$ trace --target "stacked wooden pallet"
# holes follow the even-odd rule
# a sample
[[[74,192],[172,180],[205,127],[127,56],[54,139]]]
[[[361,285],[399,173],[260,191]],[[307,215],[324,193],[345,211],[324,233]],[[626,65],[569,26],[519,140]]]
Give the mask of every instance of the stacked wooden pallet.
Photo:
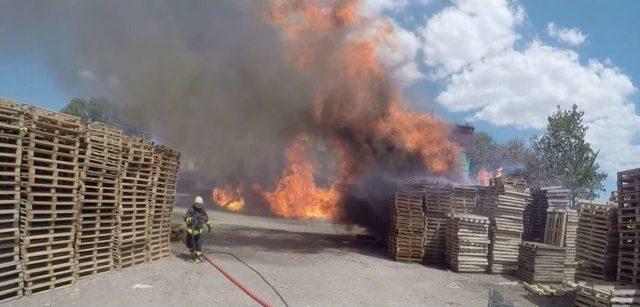
[[[640,283],[640,228],[637,226],[640,225],[640,169],[623,171],[618,173],[618,208],[619,234],[620,238],[619,243],[618,272],[618,281],[629,284],[636,284]]]
[[[577,260],[580,264],[578,269],[577,276],[580,279],[595,279],[609,281],[615,281],[617,272],[618,242],[619,238],[618,233],[617,206],[609,205],[583,200],[579,200],[578,203],[580,210],[577,235]]]
[[[544,238],[544,233],[548,204],[546,194],[546,190],[536,188],[531,190],[531,199],[526,208],[524,218],[524,230],[523,239],[527,241],[543,242]]]
[[[547,192],[545,193],[549,209],[565,209],[569,207],[571,202],[570,199],[570,190],[557,186],[552,187],[547,187],[541,188]]]
[[[175,191],[180,157],[179,153],[165,146],[156,145],[154,148],[153,181],[151,193],[151,201],[149,213],[149,218],[148,260],[153,261],[165,258],[171,255],[170,245],[171,223],[171,216],[176,197]]]
[[[486,205],[484,209],[491,221],[490,232],[490,241],[489,264],[491,273],[514,273],[518,260],[518,254],[519,246],[522,241],[523,225],[523,213],[525,208],[527,196],[526,192],[526,185],[523,179],[519,178],[497,177],[491,180],[491,186],[495,193],[496,197],[496,203]]]
[[[477,198],[478,192],[476,187],[472,186],[454,185],[453,188],[451,202],[451,213],[472,213],[476,210],[477,202]]]
[[[23,114],[18,109],[18,105],[0,100],[0,235],[0,276],[0,302],[17,298],[22,295],[22,277],[18,246],[19,238],[18,216],[20,200],[20,171],[22,151],[22,140],[20,134],[20,128],[23,124]]]
[[[33,293],[48,290],[73,283],[75,278],[74,242],[75,236],[75,222],[77,214],[78,161],[79,139],[82,128],[79,118],[33,107],[29,107],[24,114],[24,123],[27,130],[23,138],[22,150],[20,224],[20,256],[23,267],[25,294],[29,295]]]
[[[119,180],[119,200],[117,209],[115,238],[113,251],[115,267],[119,269],[143,263],[147,260],[147,248],[149,217],[150,196],[152,184],[153,151],[154,147],[151,142],[138,138],[124,136],[122,144],[121,173]]]
[[[83,277],[113,270],[113,241],[116,223],[116,212],[118,197],[118,178],[120,174],[122,142],[122,132],[101,123],[88,123],[80,141],[80,162],[79,214],[76,227],[75,256],[77,277]]]
[[[425,195],[426,215],[425,220],[426,224],[425,243],[424,262],[431,264],[444,264],[446,252],[446,236],[447,214],[452,211],[452,199],[453,189],[451,185],[439,183],[429,183],[425,185]]]
[[[582,307],[591,307],[596,306],[600,307],[619,306],[636,306],[640,305],[640,290],[632,287],[619,286],[611,284],[604,284],[590,285],[584,284],[578,286],[574,305]]]
[[[424,198],[424,189],[421,190],[414,187],[399,186],[394,195],[392,202],[392,212],[389,237],[389,251],[392,257],[397,261],[418,262],[422,261],[424,255],[425,237],[425,218],[423,206]]]
[[[471,214],[463,214],[453,213],[449,215],[447,227],[447,237],[446,242],[447,256],[446,258],[448,266],[453,270],[460,272],[486,272],[488,264],[488,232],[489,220],[487,217]]]
[[[545,234],[544,243],[567,248],[566,249],[565,264],[565,279],[568,281],[574,281],[577,268],[576,253],[576,243],[578,224],[578,214],[576,210],[564,209],[549,209],[547,215],[547,221],[545,227]]]
[[[564,274],[565,248],[536,242],[522,242],[520,246],[517,269],[517,274],[519,278],[528,283],[562,283],[564,279]]]
[[[486,186],[478,186],[477,189],[477,197],[476,208],[474,213],[480,215],[486,215],[484,208],[495,202],[495,195],[490,187]]]

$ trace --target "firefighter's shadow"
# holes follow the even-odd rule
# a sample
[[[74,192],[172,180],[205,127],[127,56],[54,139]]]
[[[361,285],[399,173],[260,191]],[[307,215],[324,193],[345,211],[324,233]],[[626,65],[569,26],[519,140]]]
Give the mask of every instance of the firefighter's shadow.
[[[186,262],[192,262],[193,260],[192,256],[188,253],[180,252],[175,256],[178,258]]]

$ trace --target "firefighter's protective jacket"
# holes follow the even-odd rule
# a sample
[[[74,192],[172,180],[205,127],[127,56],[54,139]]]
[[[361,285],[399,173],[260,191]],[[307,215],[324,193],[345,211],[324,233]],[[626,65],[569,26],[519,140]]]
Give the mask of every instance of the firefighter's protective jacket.
[[[187,232],[188,234],[197,235],[201,234],[205,225],[211,229],[212,225],[204,208],[197,208],[193,206],[189,208],[184,218],[186,224]]]

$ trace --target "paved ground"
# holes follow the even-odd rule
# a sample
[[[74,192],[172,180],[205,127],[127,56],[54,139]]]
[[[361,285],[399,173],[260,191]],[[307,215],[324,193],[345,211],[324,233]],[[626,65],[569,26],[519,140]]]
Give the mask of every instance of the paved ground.
[[[569,297],[544,300],[531,296],[511,278],[485,274],[463,274],[417,264],[399,263],[389,260],[383,250],[373,244],[358,242],[353,234],[359,231],[322,223],[312,223],[236,215],[211,211],[216,228],[205,240],[206,248],[215,259],[249,288],[275,306],[283,305],[277,295],[259,276],[230,255],[214,253],[218,251],[233,253],[260,272],[279,291],[290,306],[447,306],[487,306],[490,288],[497,290],[516,306],[546,305],[551,306],[570,306],[572,301]],[[194,264],[188,259],[186,248],[178,241],[171,245],[175,256],[158,262],[79,280],[76,285],[6,303],[1,306],[253,306],[257,305],[208,263]],[[184,210],[177,208],[176,219]]]

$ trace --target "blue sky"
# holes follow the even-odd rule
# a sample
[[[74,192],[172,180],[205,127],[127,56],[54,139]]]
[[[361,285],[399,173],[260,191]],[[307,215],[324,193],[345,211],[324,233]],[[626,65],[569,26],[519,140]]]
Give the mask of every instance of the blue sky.
[[[514,137],[526,139],[534,133],[542,134],[545,120],[557,104],[566,107],[575,102],[585,110],[588,123],[593,126],[590,140],[601,153],[600,163],[609,175],[607,190],[615,189],[615,171],[640,166],[639,122],[640,99],[637,88],[640,81],[640,17],[640,1],[554,1],[550,0],[520,1],[486,0],[479,4],[469,0],[446,1],[366,0],[369,14],[389,17],[405,35],[397,37],[405,60],[399,61],[395,56],[389,63],[398,70],[413,71],[405,87],[406,99],[416,109],[434,112],[453,122],[472,121],[478,130],[488,132],[501,141]],[[0,97],[32,103],[53,109],[61,109],[72,97],[93,95],[85,90],[63,87],[50,68],[52,64],[45,50],[31,50],[27,52],[0,52]],[[562,39],[562,30],[585,36],[581,42]],[[550,22],[557,33],[554,37],[550,30]],[[496,91],[485,91],[490,83]],[[628,131],[618,137],[616,131]]]

